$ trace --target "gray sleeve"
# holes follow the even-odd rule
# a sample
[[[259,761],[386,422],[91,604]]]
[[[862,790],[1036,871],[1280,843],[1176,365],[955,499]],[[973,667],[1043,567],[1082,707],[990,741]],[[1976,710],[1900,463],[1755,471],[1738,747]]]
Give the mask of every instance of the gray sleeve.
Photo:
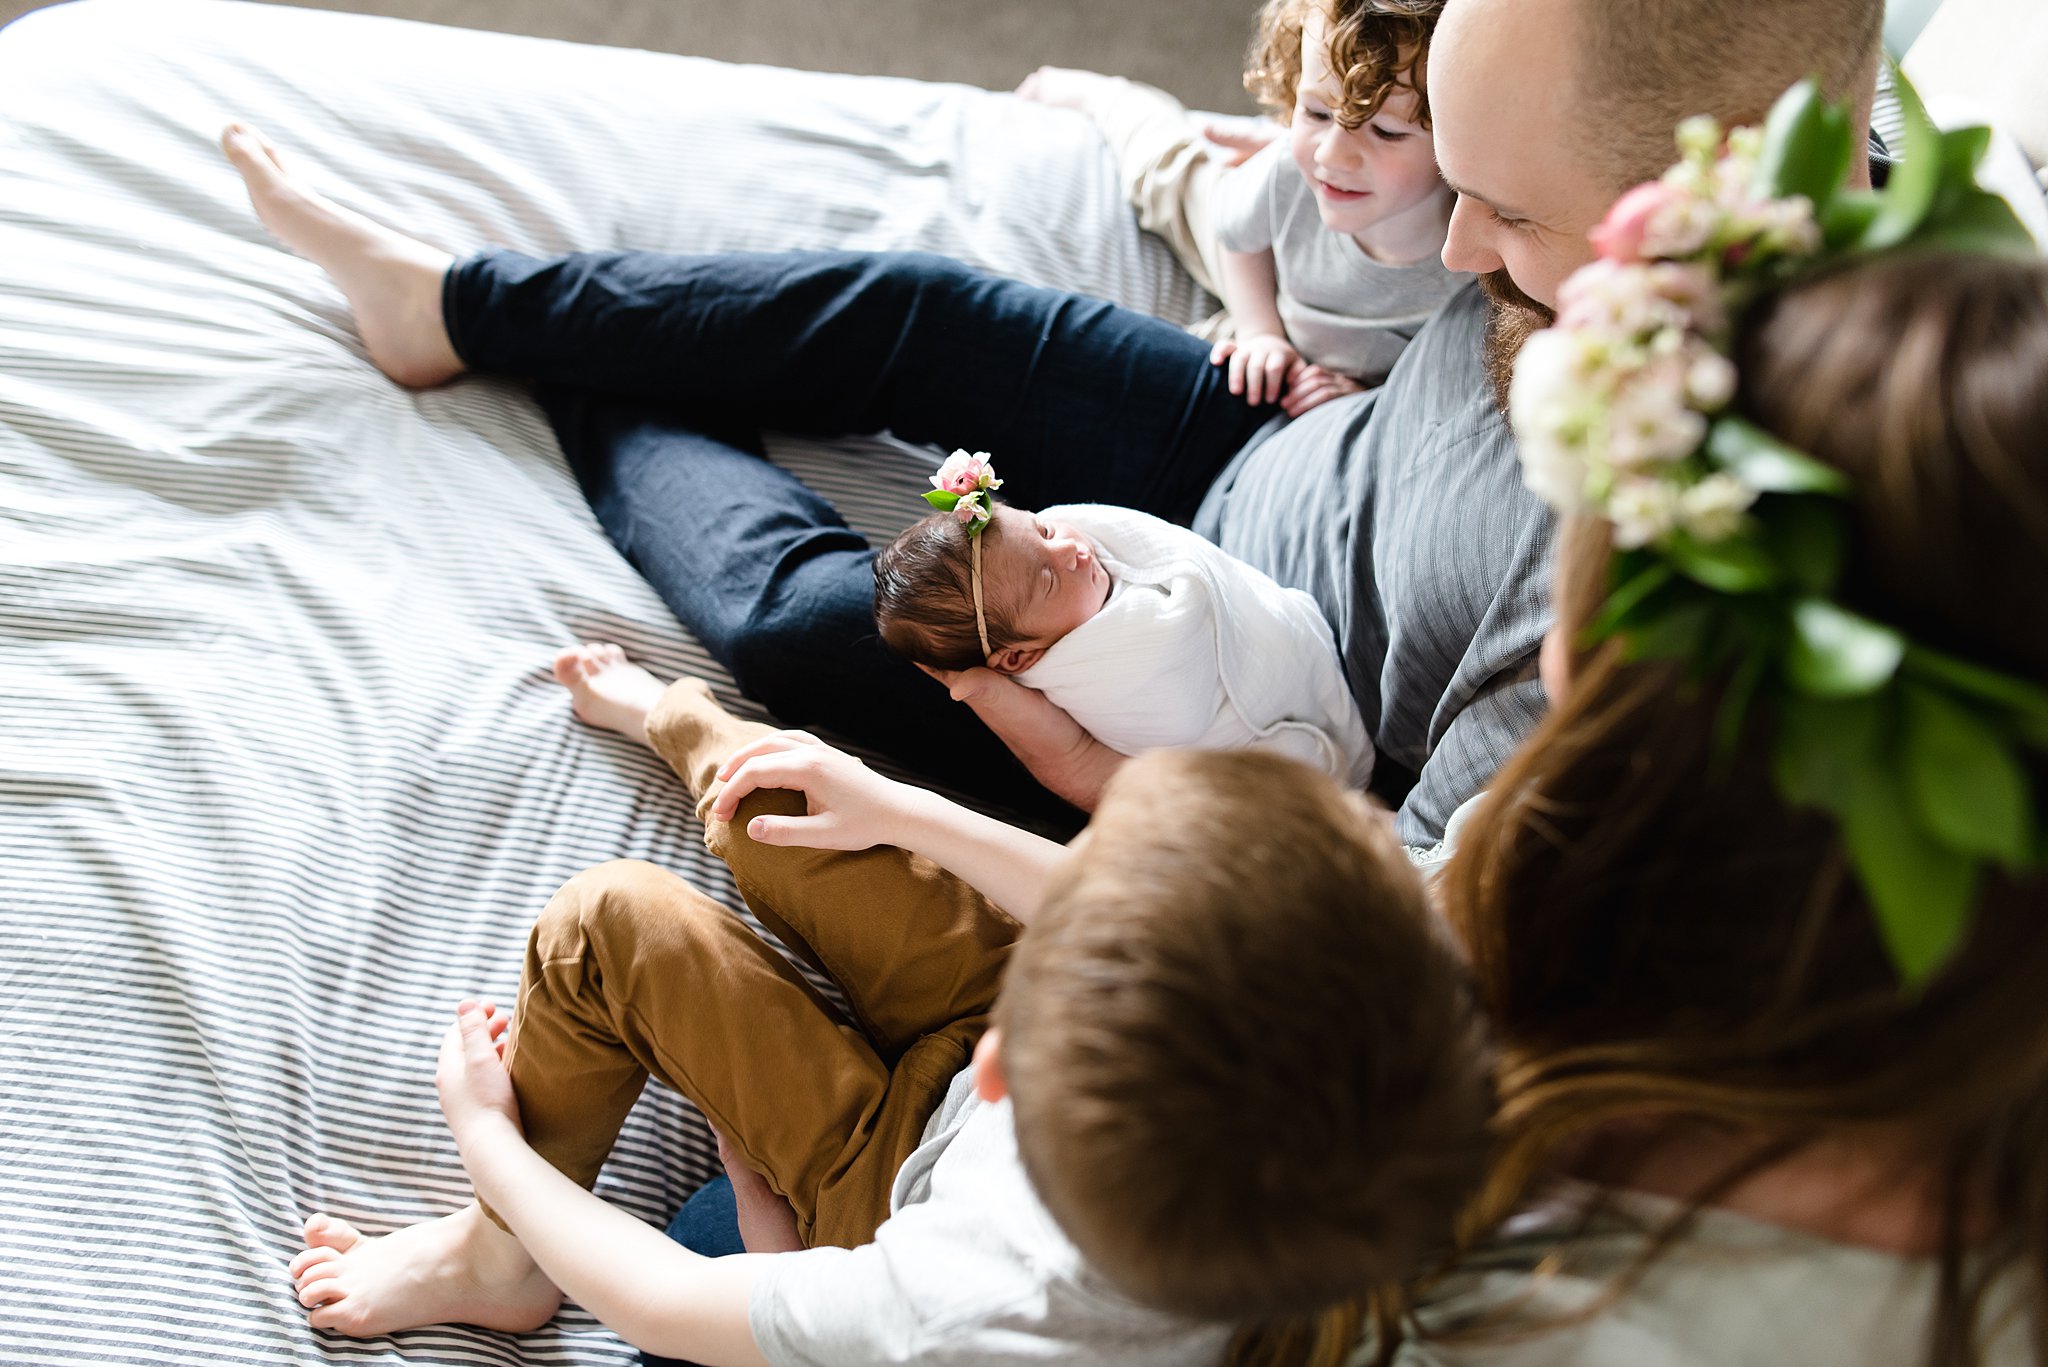
[[[1217,181],[1214,206],[1214,225],[1219,244],[1227,251],[1250,252],[1272,249],[1276,228],[1275,196],[1277,176],[1295,173],[1284,130],[1282,136]]]
[[[1534,659],[1473,698],[1452,720],[1397,814],[1397,829],[1404,841],[1414,846],[1430,843],[1444,828],[1457,808],[1488,785],[1500,767],[1543,718],[1548,704],[1541,680],[1534,677]]]

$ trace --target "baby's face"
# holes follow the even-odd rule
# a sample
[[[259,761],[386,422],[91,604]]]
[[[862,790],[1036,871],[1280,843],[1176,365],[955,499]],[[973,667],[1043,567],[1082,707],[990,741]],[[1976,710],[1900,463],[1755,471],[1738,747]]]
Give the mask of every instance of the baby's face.
[[[988,539],[984,547],[984,569],[989,586],[1024,639],[1020,645],[1041,649],[1049,646],[1095,615],[1107,600],[1112,582],[1087,538],[1062,522],[1004,506],[998,510],[1001,535]]]

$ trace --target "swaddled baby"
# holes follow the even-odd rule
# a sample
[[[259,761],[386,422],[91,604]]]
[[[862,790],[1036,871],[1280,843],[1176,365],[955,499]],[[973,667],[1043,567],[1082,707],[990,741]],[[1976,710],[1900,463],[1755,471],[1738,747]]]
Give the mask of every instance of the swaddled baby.
[[[915,662],[948,671],[985,665],[1045,694],[1101,742],[1126,755],[1157,748],[1266,749],[1301,759],[1361,788],[1370,776],[1375,751],[1344,677],[1330,625],[1307,593],[1288,589],[1184,528],[1143,513],[1105,505],[1063,505],[1032,513],[996,502],[997,480],[985,457],[955,453],[935,477],[927,499],[940,509],[896,538],[875,560],[877,626],[888,646]]]

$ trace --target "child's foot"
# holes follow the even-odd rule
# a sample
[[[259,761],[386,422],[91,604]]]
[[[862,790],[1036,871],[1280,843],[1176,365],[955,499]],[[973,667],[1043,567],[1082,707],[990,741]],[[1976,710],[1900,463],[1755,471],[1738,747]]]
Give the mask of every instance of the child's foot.
[[[305,1222],[305,1248],[289,1265],[300,1303],[309,1310],[308,1324],[358,1337],[370,1337],[433,1324],[462,1323],[515,1333],[537,1329],[552,1319],[562,1296],[513,1237],[490,1220],[475,1203],[452,1215],[375,1238],[365,1237],[344,1221],[318,1213]]]
[[[666,687],[645,669],[628,661],[623,648],[611,643],[585,643],[563,650],[554,661],[554,677],[571,692],[572,706],[577,716],[591,725],[617,732],[643,745],[648,744],[646,721]]]
[[[1111,97],[1130,84],[1123,78],[1081,69],[1042,66],[1024,79],[1015,92],[1019,97],[1043,104],[1085,112]]]
[[[391,379],[414,388],[441,384],[464,370],[442,322],[442,284],[453,256],[378,224],[323,197],[298,180],[283,165],[275,148],[258,131],[238,123],[228,125],[221,136],[221,148],[244,180],[257,216],[285,245],[322,267],[343,292],[374,363]]]

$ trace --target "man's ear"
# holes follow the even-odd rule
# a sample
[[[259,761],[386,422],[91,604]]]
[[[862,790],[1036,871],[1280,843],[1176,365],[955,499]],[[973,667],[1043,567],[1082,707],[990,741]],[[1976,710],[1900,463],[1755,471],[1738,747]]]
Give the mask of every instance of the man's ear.
[[[1009,1094],[1000,1058],[1000,1030],[991,1027],[977,1043],[971,1061],[975,1092],[982,1100],[992,1103],[1001,1101]]]
[[[1000,674],[1011,675],[1024,671],[1037,663],[1045,653],[1045,647],[1006,647],[996,652],[989,658],[988,666]]]

